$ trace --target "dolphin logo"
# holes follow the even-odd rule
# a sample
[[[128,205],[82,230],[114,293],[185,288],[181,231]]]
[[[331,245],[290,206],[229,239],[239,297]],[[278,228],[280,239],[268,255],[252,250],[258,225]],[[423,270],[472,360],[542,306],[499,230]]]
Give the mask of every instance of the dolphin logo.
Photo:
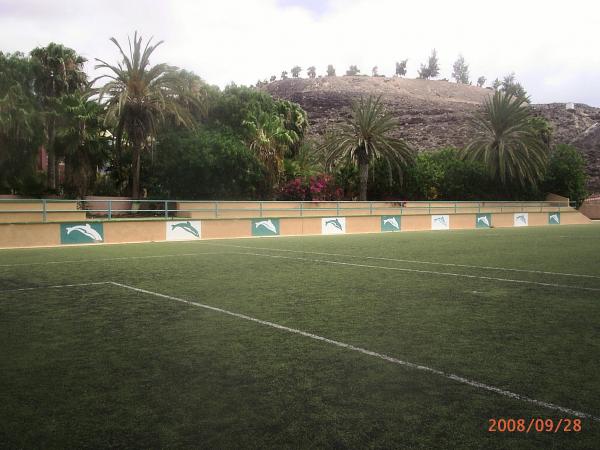
[[[92,228],[90,224],[86,224],[84,225],[79,225],[70,227],[66,227],[66,234],[69,235],[73,232],[78,232],[90,238],[95,241],[103,241],[102,237],[96,230]]]
[[[479,217],[478,217],[477,221],[482,223],[489,227],[490,225],[489,221],[488,220],[487,216],[481,216]]]
[[[343,231],[342,225],[338,219],[330,219],[325,222],[325,226],[331,225],[341,231]]]
[[[272,220],[262,220],[264,221],[257,222],[256,221],[255,226],[257,229],[262,226],[263,227],[275,234],[277,234],[277,230],[275,225],[273,224]]]
[[[391,218],[384,219],[383,223],[386,224],[388,224],[394,228],[399,230],[400,228],[396,218],[394,217],[389,217]]]
[[[555,214],[550,215],[550,222],[559,223],[560,221],[558,216],[559,215],[555,213]]]
[[[526,216],[524,215],[517,215],[516,218],[517,223],[525,224],[527,223]]]
[[[188,233],[189,233],[195,236],[196,237],[200,237],[199,232],[189,221],[185,222],[181,222],[176,224],[171,225],[171,230],[175,230],[176,228],[180,228]]]
[[[446,220],[444,216],[441,216],[434,219],[434,222],[436,222],[441,225],[446,226],[447,226]]]

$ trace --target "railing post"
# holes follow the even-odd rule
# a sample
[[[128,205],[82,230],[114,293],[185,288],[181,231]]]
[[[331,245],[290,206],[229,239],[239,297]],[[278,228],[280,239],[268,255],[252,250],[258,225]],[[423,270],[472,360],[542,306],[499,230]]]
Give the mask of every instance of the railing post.
[[[373,202],[370,202],[370,215],[373,215]]]
[[[429,202],[428,205],[428,214],[431,215],[431,202]]]
[[[339,216],[339,200],[336,204],[336,216]]]
[[[301,201],[300,202],[300,217],[303,217],[303,203],[305,202]]]
[[[164,215],[165,219],[168,219],[168,201],[164,201]]]
[[[42,209],[43,221],[44,223],[47,222],[47,201],[48,200],[44,199],[42,201]]]
[[[259,217],[263,218],[263,203],[261,200],[259,203]]]
[[[110,198],[108,201],[108,219],[111,220],[112,218],[112,201]]]
[[[218,201],[217,203],[215,200],[214,205],[215,218],[218,218]]]

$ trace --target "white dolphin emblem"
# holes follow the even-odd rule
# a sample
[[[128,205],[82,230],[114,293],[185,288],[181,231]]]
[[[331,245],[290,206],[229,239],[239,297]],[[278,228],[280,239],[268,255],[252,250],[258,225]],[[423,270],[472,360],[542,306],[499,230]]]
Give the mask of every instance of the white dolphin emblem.
[[[394,217],[389,217],[391,218],[384,219],[383,223],[391,225],[393,228],[398,229],[400,228],[396,218]]]
[[[265,220],[255,223],[255,227],[258,229],[261,226],[274,233],[277,234],[277,230],[275,226],[271,220]]]
[[[553,222],[559,223],[559,219],[558,214],[554,214],[550,215],[550,221],[555,221]]]
[[[75,231],[79,232],[95,241],[102,241],[102,237],[97,231],[92,228],[90,224],[86,224],[84,225],[79,225],[71,227],[67,227],[66,230],[67,235],[69,235]]]
[[[489,221],[488,220],[487,216],[479,216],[477,220],[478,222],[482,222],[483,223],[489,227],[490,225]]]
[[[434,222],[436,222],[444,226],[448,225],[447,224],[444,216],[440,216],[440,217],[434,219]]]
[[[527,223],[526,216],[524,215],[517,215],[516,217],[516,221],[519,223],[525,224]]]

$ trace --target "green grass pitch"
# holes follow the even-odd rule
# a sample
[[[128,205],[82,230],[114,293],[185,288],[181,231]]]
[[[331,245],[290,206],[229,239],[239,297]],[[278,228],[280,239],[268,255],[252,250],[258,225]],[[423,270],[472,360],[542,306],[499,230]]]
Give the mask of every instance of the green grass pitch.
[[[578,226],[207,241],[8,250],[0,250],[0,447],[12,448],[597,448],[600,437],[600,224]],[[576,418],[552,405],[585,414],[580,432],[487,432],[490,418]],[[424,371],[402,362],[426,366]]]

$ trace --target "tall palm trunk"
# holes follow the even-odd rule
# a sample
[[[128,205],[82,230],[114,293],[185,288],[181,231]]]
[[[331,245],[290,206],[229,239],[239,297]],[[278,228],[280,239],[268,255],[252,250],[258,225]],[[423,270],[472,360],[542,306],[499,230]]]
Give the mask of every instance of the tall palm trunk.
[[[360,190],[359,201],[367,201],[367,189],[368,177],[369,167],[368,162],[362,161],[359,164],[359,178]]]
[[[142,147],[141,143],[136,140],[133,144],[133,158],[132,165],[133,163],[132,185],[132,189],[131,194],[133,199],[138,199],[140,192],[140,182],[141,160],[141,153]]]
[[[46,149],[48,158],[47,169],[47,187],[50,189],[56,189],[57,161],[55,149],[55,118],[49,118],[47,126],[47,140]]]

